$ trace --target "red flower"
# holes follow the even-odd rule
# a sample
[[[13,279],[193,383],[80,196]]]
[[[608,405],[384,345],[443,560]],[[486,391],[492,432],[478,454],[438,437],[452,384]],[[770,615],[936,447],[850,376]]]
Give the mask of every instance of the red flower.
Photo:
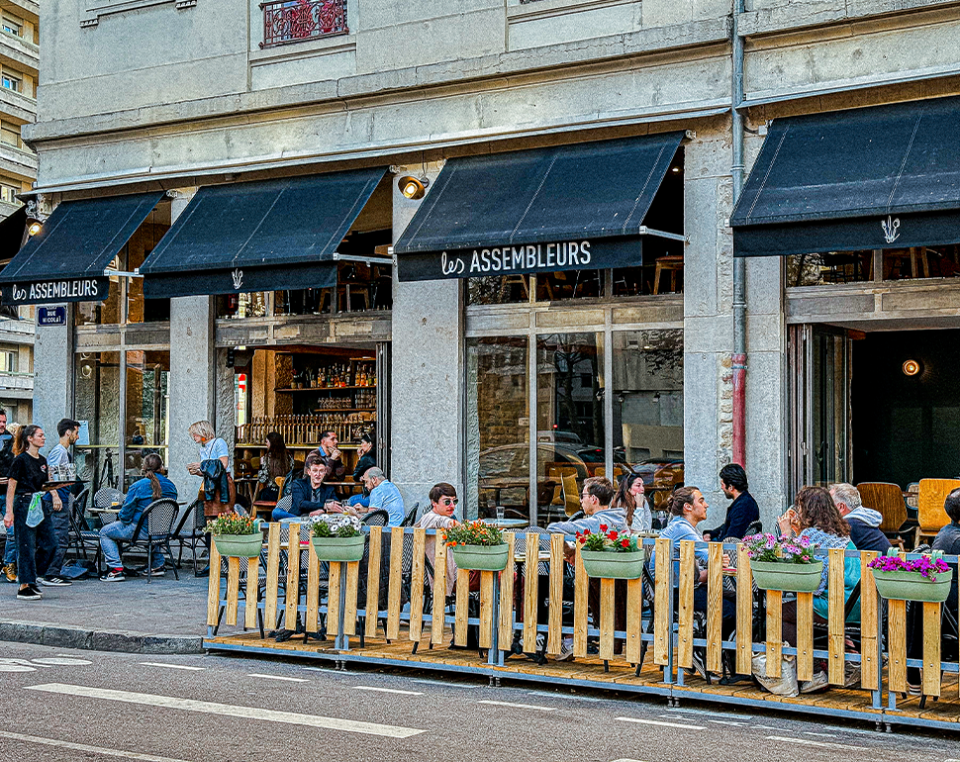
[[[585,544],[586,540],[586,537],[585,537],[578,535],[578,542],[581,544]]]
[[[611,531],[607,536],[609,540],[616,541],[618,537],[618,536],[616,531]]]
[[[625,548],[628,548],[630,544],[630,540],[628,539],[623,539],[621,542],[621,546]]]
[[[600,531],[605,533],[608,529],[607,525],[603,524],[601,524],[599,528],[600,528]]]

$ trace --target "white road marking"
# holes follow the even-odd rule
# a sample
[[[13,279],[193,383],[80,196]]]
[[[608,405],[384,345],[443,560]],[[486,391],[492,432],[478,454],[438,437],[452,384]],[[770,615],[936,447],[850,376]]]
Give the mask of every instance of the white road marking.
[[[88,660],[76,658],[68,658],[49,657],[45,658],[37,658],[30,660],[36,664],[55,666],[72,666],[89,665],[93,663]]]
[[[704,726],[684,724],[680,723],[665,722],[645,719],[624,717],[617,717],[616,720],[621,721],[659,726],[679,728],[694,730],[705,730]]]
[[[405,738],[425,732],[424,730],[336,718],[301,714],[253,707],[238,706],[172,697],[53,683],[26,687],[28,689],[42,692],[151,706],[225,716],[359,733],[396,738]]]
[[[613,762],[641,762],[640,760],[628,759],[625,758],[623,759],[614,760]]]
[[[573,700],[589,702],[600,702],[602,699],[562,693],[554,693],[547,691],[527,691],[527,695],[532,695],[556,698],[561,698],[565,700]]]
[[[841,744],[817,741],[797,738],[774,736],[768,736],[766,740],[780,741],[790,743],[795,743],[824,748],[828,748],[844,750],[871,750],[867,747]]]
[[[0,672],[32,672],[37,670],[33,667],[13,664],[4,664],[0,663]]]
[[[387,688],[367,686],[353,686],[353,689],[359,690],[380,692],[396,694],[419,696],[423,695],[423,693],[419,692]]]
[[[308,682],[308,679],[279,676],[255,673],[252,673],[247,676],[256,678],[301,683]]]
[[[339,670],[327,668],[313,667],[303,667],[304,670],[332,673],[342,674],[343,673]]]
[[[202,671],[206,669],[202,667],[183,665],[160,663],[144,662],[139,664],[143,666],[147,666],[193,671]]]
[[[23,742],[46,745],[94,754],[119,757],[147,762],[185,762],[182,760],[115,749],[79,744],[63,741],[26,735],[4,731],[0,731],[0,737]]]
[[[715,724],[727,725],[734,726],[740,726],[744,723],[734,721],[712,720],[707,720],[707,722]]]
[[[556,707],[546,707],[533,705],[487,700],[482,700],[477,703],[483,704],[515,708],[530,709],[542,711],[556,711]]]
[[[454,683],[450,683],[441,681],[424,679],[414,679],[409,682],[432,685],[440,687],[466,689],[473,689],[477,686],[468,684]]]

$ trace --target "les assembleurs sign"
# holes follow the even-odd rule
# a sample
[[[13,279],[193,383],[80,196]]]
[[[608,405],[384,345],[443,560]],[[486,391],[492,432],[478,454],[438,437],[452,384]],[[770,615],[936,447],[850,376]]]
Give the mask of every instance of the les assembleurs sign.
[[[480,277],[501,275],[636,266],[641,263],[641,244],[637,237],[622,239],[599,239],[595,241],[587,239],[517,245],[505,245],[435,252],[413,252],[400,254],[398,258],[399,278],[403,281]]]
[[[2,285],[2,299],[4,303],[22,305],[67,302],[81,302],[85,301],[98,302],[107,299],[109,291],[109,279],[105,277],[90,277],[37,282],[17,282]]]

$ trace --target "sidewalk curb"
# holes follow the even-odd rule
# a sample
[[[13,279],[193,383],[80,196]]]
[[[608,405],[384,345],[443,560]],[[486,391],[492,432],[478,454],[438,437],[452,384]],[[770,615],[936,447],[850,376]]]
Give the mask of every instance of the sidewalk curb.
[[[61,648],[148,654],[196,654],[204,652],[202,636],[145,634],[127,631],[104,631],[44,623],[10,621],[0,620],[0,641],[30,643]]]

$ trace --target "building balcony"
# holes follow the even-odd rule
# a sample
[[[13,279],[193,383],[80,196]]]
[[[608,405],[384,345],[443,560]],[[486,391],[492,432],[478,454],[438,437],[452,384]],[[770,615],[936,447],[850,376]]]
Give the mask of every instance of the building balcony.
[[[37,108],[37,102],[34,98],[0,87],[0,114],[18,123],[31,123],[36,120]]]
[[[23,345],[35,345],[36,327],[33,319],[22,319],[18,320],[5,317],[0,317],[0,343],[6,344]]]
[[[36,24],[39,23],[39,3],[35,0],[0,0],[0,9],[7,10],[16,16],[19,16]]]
[[[0,60],[7,64],[31,74],[36,78],[39,68],[39,47],[19,36],[0,30]]]
[[[34,373],[8,372],[4,372],[0,371],[0,392],[7,396],[14,396],[19,398],[21,395],[12,395],[8,392],[32,393],[34,389]]]
[[[38,169],[38,158],[33,152],[4,143],[0,143],[0,172],[6,175],[15,177],[30,182],[36,180]]]
[[[263,12],[264,33],[260,48],[267,48],[321,38],[348,34],[347,15],[347,0],[297,0],[292,6],[288,0],[272,0],[258,5]]]

